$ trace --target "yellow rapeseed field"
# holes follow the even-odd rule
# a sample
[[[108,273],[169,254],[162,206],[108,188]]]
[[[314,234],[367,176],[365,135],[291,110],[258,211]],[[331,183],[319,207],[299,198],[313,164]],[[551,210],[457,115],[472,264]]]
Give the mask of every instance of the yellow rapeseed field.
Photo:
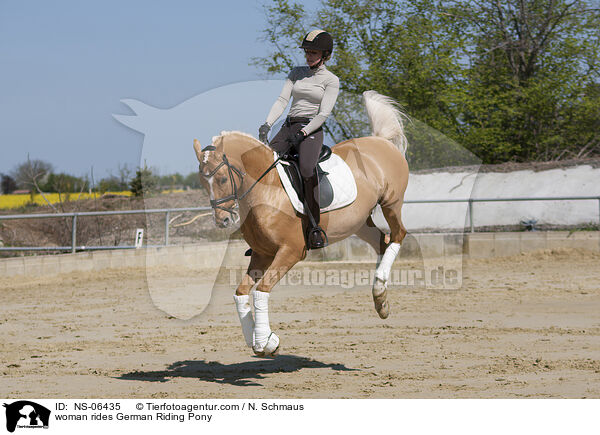
[[[46,202],[40,193],[33,195],[33,202],[31,194],[8,194],[4,195],[0,195],[0,209],[16,209],[32,203],[42,205],[46,205]],[[58,193],[46,193],[45,196],[48,201],[53,204],[63,202],[80,200],[100,197],[104,194],[100,193],[92,192],[94,193],[64,193],[59,195]],[[110,194],[126,196],[131,196],[131,191],[123,191],[121,192],[106,192],[105,194]]]

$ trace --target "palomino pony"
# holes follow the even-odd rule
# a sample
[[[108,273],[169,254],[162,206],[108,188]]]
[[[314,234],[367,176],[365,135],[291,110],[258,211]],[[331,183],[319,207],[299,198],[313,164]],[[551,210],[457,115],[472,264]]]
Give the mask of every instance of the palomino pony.
[[[216,225],[227,228],[241,220],[241,233],[252,250],[249,267],[235,293],[234,298],[246,343],[258,356],[274,356],[279,351],[279,338],[270,330],[268,314],[268,300],[271,289],[294,265],[306,257],[306,251],[302,220],[293,208],[283,188],[276,170],[269,170],[274,161],[272,149],[251,136],[238,132],[225,132],[213,139],[213,144],[202,150],[199,141],[194,140],[194,147],[199,163],[200,180],[209,193]],[[408,165],[404,156],[407,143],[402,124],[402,113],[397,109],[394,101],[373,91],[366,91],[362,97],[375,135],[343,141],[331,149],[349,165],[357,184],[357,196],[355,201],[345,207],[322,214],[321,225],[326,232],[330,243],[340,241],[354,234],[369,243],[379,255],[372,291],[375,307],[380,317],[385,319],[389,314],[386,287],[392,264],[398,253],[406,232],[401,220],[401,210],[408,181]],[[378,203],[391,231],[388,242],[383,232],[373,225],[370,215]],[[254,285],[253,299],[254,317],[250,304],[249,294]]]

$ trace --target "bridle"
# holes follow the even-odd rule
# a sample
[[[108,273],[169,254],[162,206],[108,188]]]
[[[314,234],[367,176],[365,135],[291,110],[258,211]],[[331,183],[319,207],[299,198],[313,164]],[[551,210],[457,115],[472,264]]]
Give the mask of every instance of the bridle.
[[[211,207],[215,210],[220,209],[229,213],[233,220],[235,213],[234,209],[239,206],[239,200],[242,198],[238,196],[238,185],[236,181],[235,173],[239,178],[239,186],[243,185],[244,173],[228,161],[227,157],[224,153],[222,160],[210,173],[206,174],[201,173],[205,178],[209,178],[215,175],[223,165],[227,167],[229,179],[232,189],[231,194],[219,199],[211,199],[210,202]],[[233,200],[235,201],[233,207],[225,207],[220,205]],[[214,151],[217,149],[212,145],[206,147],[203,151]]]
[[[205,175],[200,169],[201,175],[206,178],[209,178],[215,175],[222,166],[226,166],[228,171],[229,180],[232,188],[231,194],[219,199],[211,199],[210,204],[213,210],[220,209],[229,213],[234,221],[235,211],[235,207],[239,208],[239,203],[255,186],[270,170],[274,168],[281,158],[279,156],[248,189],[242,194],[238,196],[238,186],[235,175],[239,176],[239,187],[241,187],[243,183],[245,173],[230,163],[225,154],[223,153],[222,161],[209,173]],[[215,151],[217,147],[210,145],[205,148],[201,151]],[[231,207],[225,207],[220,205],[230,201],[234,201],[234,205]],[[198,168],[201,169],[201,164]]]

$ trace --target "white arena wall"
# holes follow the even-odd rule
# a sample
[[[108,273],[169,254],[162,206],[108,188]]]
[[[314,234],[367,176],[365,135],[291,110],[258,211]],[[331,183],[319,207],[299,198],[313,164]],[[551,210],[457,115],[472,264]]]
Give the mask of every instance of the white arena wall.
[[[81,271],[99,271],[109,269],[136,268],[163,266],[179,266],[204,269],[247,266],[250,258],[243,255],[248,246],[242,241],[223,242],[155,248],[82,252],[72,254],[24,256],[0,259],[0,277],[37,276],[43,277]],[[600,252],[600,232],[596,231],[547,231],[535,232],[471,233],[463,234],[409,234],[404,242],[398,260],[409,258],[485,258],[509,256],[532,251],[571,248],[583,249],[593,252]],[[352,237],[319,251],[310,252],[306,261],[374,262],[376,257],[372,249],[358,238]]]
[[[416,173],[410,175],[408,187],[405,196],[405,200],[529,197],[600,196],[600,168],[595,168],[589,165],[539,171],[525,170],[502,173],[498,172],[477,173],[476,168],[459,172]],[[538,224],[561,225],[579,225],[593,223],[598,224],[600,208],[598,200],[552,201],[474,203],[473,210],[475,226],[519,225],[522,220],[536,219]],[[443,203],[441,204],[406,204],[403,209],[403,218],[405,225],[410,232],[422,229],[461,229],[469,226],[467,203]]]

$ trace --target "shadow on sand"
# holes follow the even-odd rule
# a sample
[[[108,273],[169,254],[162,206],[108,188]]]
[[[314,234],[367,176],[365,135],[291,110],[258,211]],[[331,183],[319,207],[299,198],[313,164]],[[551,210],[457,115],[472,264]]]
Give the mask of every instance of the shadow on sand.
[[[327,364],[307,358],[291,355],[281,355],[273,359],[266,359],[258,358],[254,361],[250,361],[228,365],[213,361],[209,362],[203,360],[197,361],[179,361],[172,364],[164,370],[158,371],[137,371],[124,374],[115,379],[157,382],[166,382],[173,378],[196,378],[203,381],[240,386],[262,386],[256,380],[264,379],[264,375],[274,373],[286,373],[299,371],[305,368],[321,368],[339,371],[354,371],[359,369],[348,368],[342,364]]]

